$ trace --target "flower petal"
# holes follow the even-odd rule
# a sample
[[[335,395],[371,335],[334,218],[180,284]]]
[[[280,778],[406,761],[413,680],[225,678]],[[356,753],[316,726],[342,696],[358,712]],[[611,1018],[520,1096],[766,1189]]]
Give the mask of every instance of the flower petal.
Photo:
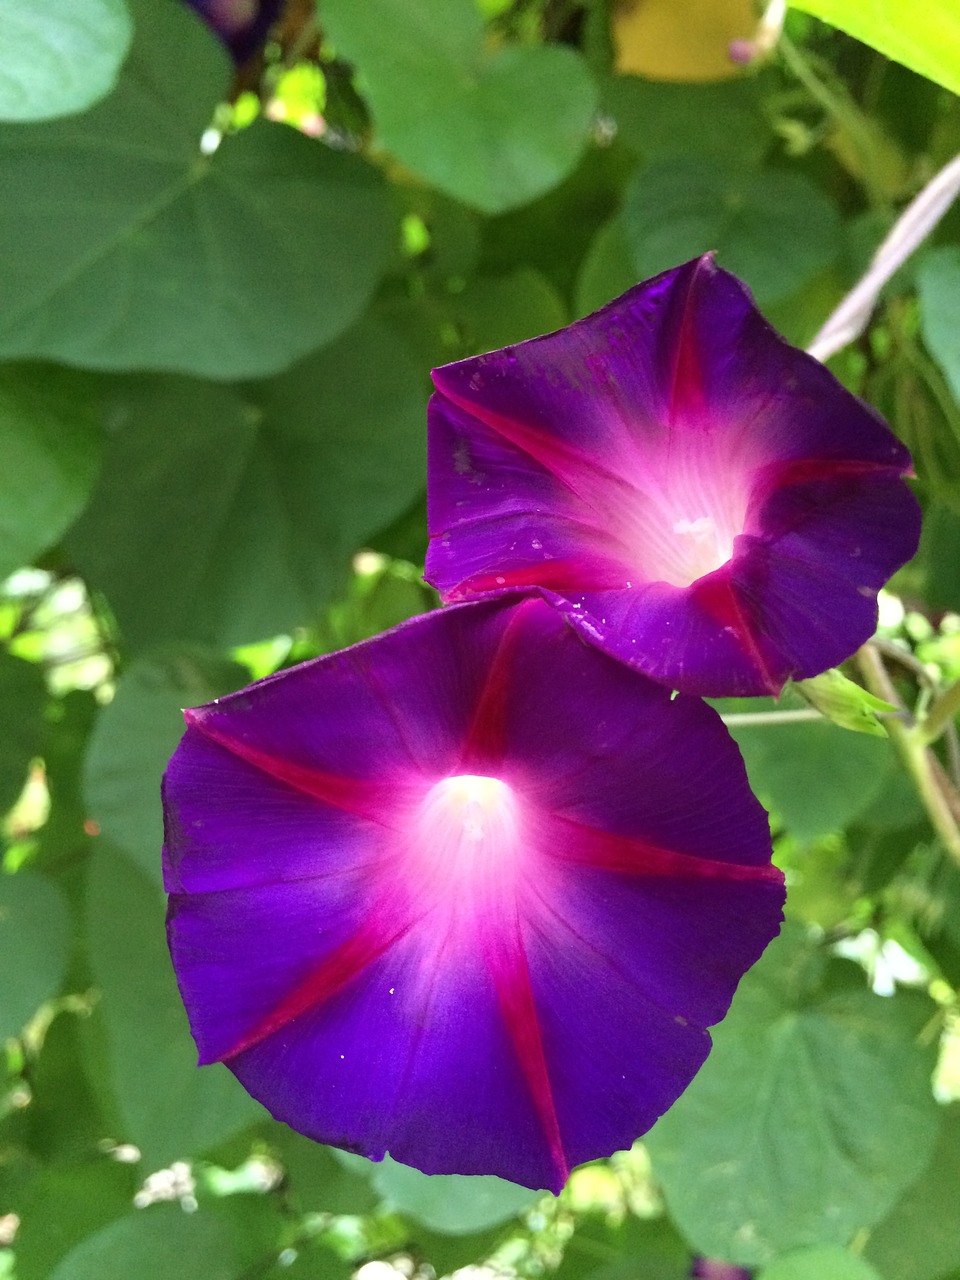
[[[187,0],[188,4],[193,8],[229,49],[236,61],[241,64],[251,57],[263,43],[271,27],[279,16],[282,5],[281,0]]]
[[[305,1014],[284,1031],[245,1050],[227,1063],[241,1081],[276,1117],[316,1139],[379,1159],[387,1153],[428,1173],[494,1174],[531,1186],[560,1190],[568,1173],[566,1158],[554,1150],[538,1116],[484,956],[465,954],[457,965],[424,973],[421,946],[411,936],[371,963],[359,981]]]
[[[370,900],[368,888],[354,875],[332,873],[325,877],[211,892],[171,895],[168,916],[168,936],[181,990],[203,1064],[226,1058],[247,1041],[264,1039],[260,1032],[277,1014],[291,994],[302,990],[327,965],[353,941],[355,953]]]
[[[591,1158],[598,1149],[617,1150],[629,1145],[639,1122],[644,1132],[673,1103],[678,1078],[693,1078],[711,1046],[705,1027],[724,1016],[738,978],[767,945],[764,926],[754,934],[752,924],[779,912],[783,888],[777,877],[735,880],[614,873],[578,867],[564,879],[564,892],[533,918],[527,945],[532,986],[541,1015],[543,1039],[564,1145],[572,1164]],[[583,1108],[584,1095],[592,1098],[591,1108]]]
[[[296,787],[287,779],[271,775],[219,741],[209,738],[196,724],[189,729],[168,767],[163,790],[177,799],[165,807],[164,878],[167,892],[199,893],[295,880],[322,873],[331,862],[340,867],[352,857],[362,860],[380,824],[371,800],[377,789],[365,787],[355,779],[338,779],[341,804],[317,804],[317,792]],[[361,808],[352,812],[341,805],[355,791]]]

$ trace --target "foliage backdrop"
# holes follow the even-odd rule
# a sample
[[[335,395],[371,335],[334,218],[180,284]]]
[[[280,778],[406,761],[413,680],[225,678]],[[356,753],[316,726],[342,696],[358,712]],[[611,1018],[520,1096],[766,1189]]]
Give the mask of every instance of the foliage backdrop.
[[[726,59],[726,40],[754,33],[750,3],[608,5],[602,0],[334,0],[289,4],[264,54],[237,70],[216,37],[181,0],[86,0],[82,6],[0,0],[0,734],[0,1046],[0,1276],[328,1280],[381,1257],[440,1276],[493,1257],[506,1274],[578,1280],[680,1280],[696,1252],[756,1269],[763,1280],[955,1280],[960,1274],[960,1037],[960,868],[935,833],[890,741],[820,722],[738,728],[752,783],[772,812],[778,860],[789,876],[788,926],[742,987],[703,1073],[642,1147],[578,1172],[559,1201],[490,1179],[428,1178],[388,1161],[377,1167],[312,1144],[269,1119],[221,1066],[199,1071],[163,943],[158,783],[181,732],[180,711],[295,661],[355,641],[435,604],[419,577],[424,545],[424,418],[431,366],[562,326],[642,278],[710,248],[748,282],[769,318],[802,346],[856,279],[900,208],[960,147],[960,26],[946,3],[919,7],[907,28],[898,4],[804,0],[776,50],[741,68]],[[913,451],[927,528],[919,557],[894,581],[880,620],[898,696],[913,704],[960,676],[960,213],[954,211],[888,287],[869,333],[832,362],[838,377],[884,412]]]

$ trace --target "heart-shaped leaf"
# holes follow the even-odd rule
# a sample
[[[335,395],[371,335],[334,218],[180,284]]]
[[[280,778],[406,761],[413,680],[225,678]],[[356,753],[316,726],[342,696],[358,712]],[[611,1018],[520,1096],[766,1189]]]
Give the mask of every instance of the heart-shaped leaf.
[[[557,185],[574,168],[589,138],[596,102],[596,90],[582,59],[571,49],[559,46],[485,48],[478,10],[469,0],[321,0],[320,18],[339,51],[357,64],[382,143],[423,180],[487,213],[497,213],[526,203]]]
[[[845,961],[831,972],[796,927],[785,931],[741,984],[727,1019],[714,1032],[714,1051],[687,1092],[657,1124],[647,1140],[674,1221],[699,1251],[749,1267],[768,1262],[780,1253],[815,1245],[846,1245],[856,1232],[881,1219],[930,1160],[941,1119],[929,1085],[937,1045],[919,1043],[933,1006],[926,998],[908,991],[886,999],[869,992],[863,975]]]
[[[42,120],[85,110],[111,91],[130,44],[134,28],[124,0],[83,0],[83,4],[67,5],[62,0],[0,0],[0,119],[22,121]]]
[[[90,583],[105,592],[127,641],[138,648],[181,639],[230,646],[255,641],[311,621],[346,581],[350,556],[383,527],[403,513],[422,491],[425,389],[423,375],[390,333],[367,321],[277,379],[243,388],[175,377],[131,378],[117,384],[108,406],[117,426],[92,503],[66,540],[72,559]]]
[[[0,154],[6,195],[0,211],[0,356],[44,356],[91,368],[173,370],[220,378],[262,376],[279,370],[338,335],[359,315],[377,282],[388,253],[391,221],[383,183],[374,169],[356,155],[338,154],[287,127],[262,121],[225,139],[214,155],[201,152],[201,139],[229,82],[228,58],[194,14],[172,0],[139,1],[135,44],[115,92],[87,115],[42,125],[8,125],[0,129]]]
[[[745,280],[762,306],[785,297],[802,288],[816,273],[830,266],[840,250],[840,223],[835,209],[828,199],[801,174],[788,170],[741,172],[707,159],[675,159],[656,162],[638,172],[628,190],[623,216],[638,278],[650,276],[709,250],[717,250],[719,263]]]
[[[0,580],[27,564],[54,543],[81,511],[96,479],[100,450],[100,429],[91,376],[44,366],[13,366],[0,370]]]
[[[907,4],[902,0],[872,0],[866,4],[861,0],[790,0],[791,5],[814,15],[878,50],[886,56],[939,83],[960,94],[960,8],[949,2]]]

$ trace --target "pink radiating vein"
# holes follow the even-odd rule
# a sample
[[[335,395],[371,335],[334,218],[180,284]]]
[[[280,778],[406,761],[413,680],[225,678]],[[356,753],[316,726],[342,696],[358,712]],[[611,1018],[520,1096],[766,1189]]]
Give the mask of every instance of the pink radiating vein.
[[[511,925],[498,921],[497,939],[490,939],[485,949],[485,959],[492,976],[509,1037],[526,1083],[557,1174],[557,1190],[565,1184],[570,1172],[570,1166],[563,1146],[551,1081],[545,1055],[540,1024],[518,921],[514,919]]]
[[[659,847],[639,838],[602,832],[568,817],[556,815],[553,820],[556,839],[550,841],[550,850],[553,857],[564,862],[625,875],[722,880],[736,882],[754,881],[780,884],[782,878],[781,870],[768,863],[757,865],[736,863],[704,858]]]
[[[881,462],[869,460],[805,457],[773,461],[757,469],[752,479],[754,499],[766,496],[783,488],[821,483],[851,481],[880,477],[897,478],[904,474],[903,469],[897,462]]]
[[[771,476],[770,483],[771,487],[835,480],[848,480],[887,474],[897,478],[903,473],[899,463],[854,459],[808,458],[790,459],[770,464],[768,470]]]
[[[449,389],[437,386],[443,396],[481,422],[505,440],[519,448],[602,516],[609,503],[605,496],[611,487],[630,497],[635,490],[627,481],[558,437],[522,423],[481,404],[477,404]]]
[[[691,588],[697,601],[710,617],[732,632],[742,650],[754,666],[771,696],[778,696],[783,684],[774,678],[761,652],[748,615],[738,598],[729,571],[729,565],[693,583]]]
[[[409,922],[392,930],[379,929],[367,924],[332,951],[313,972],[309,974],[243,1037],[217,1060],[229,1059],[261,1042],[304,1013],[325,1003],[334,997],[399,940],[410,927]]]
[[[590,591],[621,589],[625,586],[626,570],[612,562],[605,566],[592,566],[582,560],[542,560],[528,565],[472,575],[445,594],[445,600],[456,601],[483,592],[525,587],[539,587],[546,590],[569,594]]]
[[[493,763],[502,760],[504,753],[504,722],[507,704],[507,694],[514,653],[524,621],[531,607],[537,607],[537,602],[528,598],[516,606],[501,634],[488,668],[465,740],[457,773],[487,772]]]
[[[704,417],[706,406],[693,322],[694,318],[695,292],[705,270],[714,271],[712,259],[701,258],[691,274],[686,288],[681,319],[678,331],[668,405],[669,424],[674,425],[678,419],[695,419]]]
[[[395,806],[396,799],[395,788],[363,779],[350,778],[332,774],[277,757],[234,736],[213,722],[209,715],[200,710],[188,710],[184,713],[187,724],[238,758],[274,779],[332,807],[393,829],[395,825],[385,817]]]

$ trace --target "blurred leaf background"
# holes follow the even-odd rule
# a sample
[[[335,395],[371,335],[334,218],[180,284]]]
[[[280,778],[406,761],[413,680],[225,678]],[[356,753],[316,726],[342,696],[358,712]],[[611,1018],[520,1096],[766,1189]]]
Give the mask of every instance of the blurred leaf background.
[[[765,1280],[957,1280],[960,1275],[960,872],[890,740],[803,718],[733,723],[756,791],[771,811],[777,859],[789,878],[788,927],[743,984],[703,1073],[642,1145],[577,1171],[559,1199],[490,1179],[429,1178],[387,1160],[379,1167],[311,1143],[271,1120],[222,1067],[198,1068],[163,941],[158,780],[181,732],[180,710],[436,606],[420,579],[424,546],[424,421],[431,366],[561,327],[646,276],[709,249],[748,282],[767,316],[802,346],[854,283],[903,206],[960,148],[960,18],[951,0],[797,0],[780,39],[765,42],[754,0],[287,0],[258,50],[240,65],[184,0],[0,0],[0,975],[0,1276],[5,1280],[348,1280],[558,1276],[558,1280],[681,1280],[701,1254]],[[883,596],[878,647],[893,697],[921,713],[960,675],[960,210],[954,210],[886,288],[868,332],[831,361],[839,378],[883,412],[913,451],[926,520],[922,550]],[[780,703],[722,704],[731,717],[808,707],[789,691]],[[956,727],[937,745],[936,766],[957,780]]]

